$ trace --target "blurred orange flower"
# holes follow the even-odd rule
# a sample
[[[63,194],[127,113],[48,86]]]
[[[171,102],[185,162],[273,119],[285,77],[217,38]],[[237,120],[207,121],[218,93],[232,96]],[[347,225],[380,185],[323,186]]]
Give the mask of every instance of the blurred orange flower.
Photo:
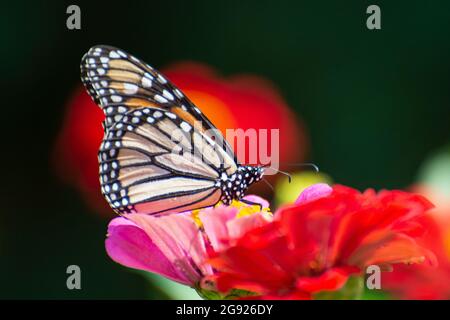
[[[384,273],[382,281],[382,288],[391,292],[396,298],[403,299],[437,300],[444,299],[450,299],[450,206],[447,198],[442,195],[438,190],[428,185],[421,184],[412,188],[414,191],[424,195],[432,201],[437,207],[430,211],[430,215],[422,217],[420,221],[426,232],[422,239],[419,243],[435,253],[437,261],[437,267],[432,267],[425,264],[412,266],[408,265],[396,265],[392,273]]]
[[[301,162],[304,158],[307,148],[307,141],[304,128],[282,98],[275,87],[268,81],[259,77],[251,75],[240,75],[224,78],[218,75],[212,68],[198,63],[187,62],[176,64],[162,72],[192,100],[224,134],[226,129],[239,128],[244,130],[249,129],[279,129],[279,160],[283,163]],[[104,117],[101,111],[90,98],[83,88],[78,88],[70,99],[68,104],[63,127],[58,136],[53,156],[54,166],[58,174],[68,183],[76,186],[85,196],[88,202],[93,205],[96,211],[103,212],[112,212],[101,195],[98,174],[97,152],[103,136],[103,130],[100,124]],[[247,155],[249,146],[245,148]]]

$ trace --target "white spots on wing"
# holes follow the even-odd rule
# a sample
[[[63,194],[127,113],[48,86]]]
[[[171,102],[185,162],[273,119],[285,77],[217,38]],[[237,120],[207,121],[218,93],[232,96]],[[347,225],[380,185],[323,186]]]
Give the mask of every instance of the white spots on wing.
[[[162,112],[158,111],[155,111],[153,115],[155,118],[159,118],[163,116]]]
[[[152,85],[152,80],[146,77],[142,77],[141,82],[143,86],[143,87],[148,88],[150,88]]]
[[[184,96],[180,90],[178,89],[174,89],[174,92],[176,96],[180,99],[184,97]]]
[[[162,84],[166,84],[167,82],[167,81],[162,75],[158,74],[158,81]]]
[[[108,57],[100,57],[100,62],[105,64],[108,63],[109,59]]]
[[[167,103],[168,101],[168,100],[160,95],[156,94],[154,97],[155,100],[160,103]]]
[[[138,90],[138,86],[134,84],[130,83],[125,83],[123,84],[124,88],[124,92],[127,94],[135,94]]]
[[[120,56],[117,52],[113,51],[112,50],[109,54],[109,57],[115,59],[120,58]]]
[[[88,63],[93,64],[95,63],[95,59],[93,58],[89,58],[88,61]]]
[[[117,53],[124,58],[128,57],[127,56],[123,51],[119,50],[117,50]]]
[[[181,127],[183,131],[188,132],[193,128],[186,122],[184,120],[182,123],[181,121],[180,127]]]
[[[164,89],[163,92],[163,96],[169,100],[173,101],[174,99],[174,97],[168,90]]]
[[[149,123],[153,123],[155,121],[154,118],[153,118],[149,116],[148,118],[147,116],[147,122]]]
[[[194,106],[193,109],[199,114],[201,114],[201,112],[198,108]]]
[[[137,117],[133,117],[131,121],[132,123],[137,124],[139,123],[140,119]]]
[[[118,108],[118,112],[121,113],[125,113],[127,110],[127,108],[123,106],[119,106]]]
[[[106,87],[108,84],[108,82],[106,81],[101,81],[100,84],[101,86]]]
[[[113,95],[110,97],[113,102],[120,102],[122,101],[122,97],[117,95]]]
[[[114,121],[117,122],[121,120],[123,116],[121,115],[115,115],[114,117]]]
[[[104,75],[106,73],[105,69],[101,68],[99,68],[98,67],[97,72],[99,75]]]
[[[176,119],[176,115],[170,112],[165,112],[166,116],[172,119]]]
[[[153,74],[152,76],[150,73],[146,72],[144,74],[145,78],[146,77],[150,79],[150,80],[154,80]]]

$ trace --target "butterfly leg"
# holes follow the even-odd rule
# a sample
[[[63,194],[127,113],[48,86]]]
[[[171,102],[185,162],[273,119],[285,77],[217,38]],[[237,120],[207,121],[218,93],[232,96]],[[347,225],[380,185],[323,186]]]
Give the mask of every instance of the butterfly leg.
[[[242,199],[239,200],[244,203],[252,206],[255,205],[259,206],[259,208],[260,212],[263,208],[263,206],[259,203],[247,200],[242,198]]]

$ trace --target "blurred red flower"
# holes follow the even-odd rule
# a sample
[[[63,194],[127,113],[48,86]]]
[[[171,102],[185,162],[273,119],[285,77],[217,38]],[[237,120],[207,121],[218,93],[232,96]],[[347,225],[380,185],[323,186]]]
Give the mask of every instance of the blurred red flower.
[[[316,184],[314,192],[305,191],[308,197],[300,197],[296,204],[283,208],[276,212],[274,221],[261,227],[248,232],[238,240],[234,246],[213,254],[211,264],[220,272],[212,277],[220,291],[227,292],[232,289],[240,289],[258,293],[260,298],[278,298],[287,299],[310,298],[318,292],[340,290],[352,274],[359,275],[370,265],[378,265],[384,269],[390,268],[392,264],[421,262],[428,258],[430,262],[434,261],[433,254],[417,243],[416,239],[421,233],[421,226],[416,222],[432,205],[421,196],[399,191],[382,191],[377,194],[370,189],[362,193],[350,188],[337,185],[327,191],[325,188],[318,189]]]
[[[304,160],[307,144],[304,128],[278,93],[278,90],[267,81],[259,77],[248,75],[241,75],[223,78],[216,74],[212,68],[198,63],[178,63],[162,72],[193,101],[224,134],[226,128],[257,129],[280,129],[279,153],[281,162],[298,162]],[[78,88],[68,104],[63,127],[58,136],[53,156],[54,164],[59,175],[66,181],[76,186],[84,194],[89,202],[94,205],[97,211],[106,212],[111,212],[101,195],[98,174],[97,152],[103,136],[103,130],[101,126],[103,115],[101,111],[90,98],[83,88]]]
[[[448,200],[437,189],[424,185],[416,185],[413,190],[425,195],[429,198],[436,204],[436,208],[430,211],[430,215],[425,216],[420,219],[420,223],[426,232],[421,240],[420,238],[420,244],[427,247],[435,253],[437,261],[437,265],[434,269],[425,264],[416,266],[401,265],[395,266],[393,272],[385,274],[382,279],[382,288],[387,290],[397,298],[404,299],[436,300],[443,299],[450,299],[450,208]]]
[[[97,154],[103,135],[102,121],[104,120],[104,116],[101,110],[93,101],[84,89],[81,87],[75,91],[73,95],[69,100],[62,128],[58,135],[52,156],[53,167],[60,178],[67,183],[74,186],[81,192],[88,203],[98,212],[105,214],[110,214],[111,210],[101,194],[100,188],[98,163]]]

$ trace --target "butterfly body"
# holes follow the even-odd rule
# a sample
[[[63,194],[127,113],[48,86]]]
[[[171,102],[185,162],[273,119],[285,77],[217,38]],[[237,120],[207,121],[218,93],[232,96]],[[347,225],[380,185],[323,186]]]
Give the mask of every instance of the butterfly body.
[[[106,119],[104,123],[105,136],[99,150],[100,180],[102,193],[112,208],[119,213],[140,213],[158,215],[186,211],[215,205],[220,201],[228,205],[233,199],[240,200],[250,185],[263,177],[264,168],[242,165],[238,162],[231,148],[218,130],[207,118],[185,95],[160,73],[140,60],[119,49],[108,46],[95,46],[83,57],[81,65],[82,80],[88,92],[105,113]]]
[[[264,168],[260,167],[246,166],[238,166],[237,172],[229,176],[224,172],[222,173],[220,181],[220,186],[223,192],[221,200],[224,204],[228,205],[234,200],[241,200],[249,186],[255,182],[260,181],[264,173]]]

